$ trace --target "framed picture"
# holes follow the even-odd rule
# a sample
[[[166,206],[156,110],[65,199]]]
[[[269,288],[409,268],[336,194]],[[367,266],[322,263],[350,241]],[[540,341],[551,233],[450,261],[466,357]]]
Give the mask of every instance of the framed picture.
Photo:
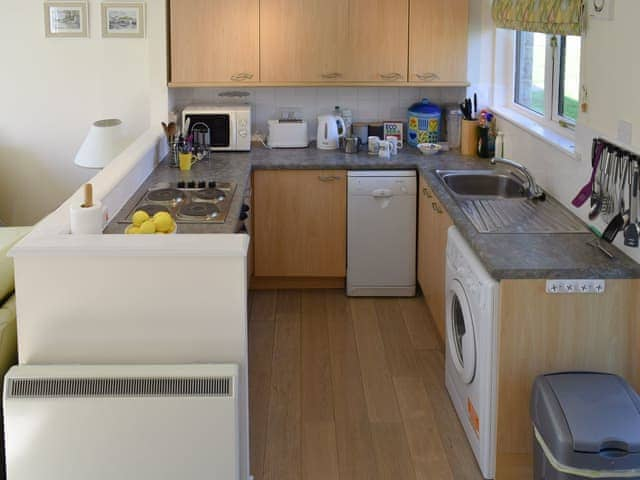
[[[45,15],[45,33],[47,37],[88,37],[88,10],[86,2],[63,2],[53,1],[44,3]]]
[[[118,37],[122,38],[145,37],[145,3],[118,3],[106,2],[102,4],[102,37]]]

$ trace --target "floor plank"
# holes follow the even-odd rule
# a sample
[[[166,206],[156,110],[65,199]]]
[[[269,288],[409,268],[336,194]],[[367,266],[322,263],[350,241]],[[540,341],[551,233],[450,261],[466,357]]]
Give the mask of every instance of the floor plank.
[[[452,472],[455,480],[481,480],[482,476],[476,463],[474,455],[468,443],[465,433],[447,393],[444,381],[444,355],[437,351],[422,350],[417,352],[422,368],[424,385],[432,404],[438,406],[438,412],[436,416],[436,421],[443,446]]]
[[[268,296],[261,293],[257,297],[259,302],[252,302],[252,307],[249,325],[249,384],[251,447],[251,470],[256,480],[263,479],[263,474],[271,382],[271,377],[275,324],[275,308],[269,308],[270,304],[275,307],[276,292],[267,292]]]
[[[306,480],[335,480],[339,479],[338,466],[338,454],[336,446],[336,433],[334,421],[313,421],[303,423],[302,460],[302,478]]]
[[[412,461],[410,456],[408,443],[402,423],[394,422],[376,422],[372,424],[372,433],[380,479],[387,480],[411,480],[416,478]]]
[[[395,377],[394,382],[405,429],[407,436],[410,450],[416,472],[416,479],[421,480],[437,479],[442,480],[453,480],[453,476],[440,438],[433,408],[420,378],[410,377]]]
[[[393,387],[392,379],[385,354],[384,344],[378,325],[378,319],[373,300],[366,298],[352,298],[350,303],[359,358],[360,360],[363,383],[369,418],[373,422],[400,422],[401,420]]]
[[[430,313],[426,305],[424,297],[418,297],[403,299],[399,301],[404,321],[406,327],[412,344],[415,349],[431,349],[444,351],[442,342],[437,331]]]
[[[265,456],[264,479],[271,480],[298,480],[301,476],[301,394],[300,313],[300,293],[293,292],[277,292],[275,334],[272,371],[272,382],[269,409]]]
[[[334,392],[334,408],[340,479],[356,480],[374,480],[378,478],[377,465],[372,459],[374,450],[363,385],[360,364],[357,351],[355,335],[347,298],[341,291],[329,291],[326,296],[332,376]]]
[[[373,300],[378,319],[378,324],[382,340],[383,340],[385,353],[390,370],[392,376],[418,376],[420,375],[416,356],[407,330],[404,321],[403,315],[398,300],[394,298],[382,298]]]
[[[302,403],[302,470],[304,479],[338,479],[337,449],[334,419],[333,393],[326,309],[324,292],[305,291],[301,295],[301,327]]]

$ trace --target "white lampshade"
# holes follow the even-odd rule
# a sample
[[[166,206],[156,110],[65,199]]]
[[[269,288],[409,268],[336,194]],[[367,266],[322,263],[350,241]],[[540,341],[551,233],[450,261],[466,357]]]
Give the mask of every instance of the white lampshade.
[[[118,119],[105,119],[94,122],[90,129],[88,134],[75,157],[75,164],[82,167],[91,168],[103,168],[121,152],[123,148],[122,121]]]

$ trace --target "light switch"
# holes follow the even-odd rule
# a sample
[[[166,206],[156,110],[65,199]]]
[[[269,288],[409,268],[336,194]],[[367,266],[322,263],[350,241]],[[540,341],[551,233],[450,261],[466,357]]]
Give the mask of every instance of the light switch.
[[[587,0],[588,7],[589,11],[589,17],[600,20],[608,20],[610,21],[614,19],[614,0]]]

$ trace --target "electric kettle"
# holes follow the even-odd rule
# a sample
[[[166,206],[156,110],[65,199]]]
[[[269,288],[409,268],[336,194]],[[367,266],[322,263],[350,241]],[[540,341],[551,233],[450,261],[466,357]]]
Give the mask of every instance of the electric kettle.
[[[317,149],[330,150],[334,150],[339,148],[340,137],[344,137],[346,132],[346,128],[344,120],[340,117],[335,115],[323,115],[318,117],[317,144]],[[340,125],[341,130],[338,129]]]

